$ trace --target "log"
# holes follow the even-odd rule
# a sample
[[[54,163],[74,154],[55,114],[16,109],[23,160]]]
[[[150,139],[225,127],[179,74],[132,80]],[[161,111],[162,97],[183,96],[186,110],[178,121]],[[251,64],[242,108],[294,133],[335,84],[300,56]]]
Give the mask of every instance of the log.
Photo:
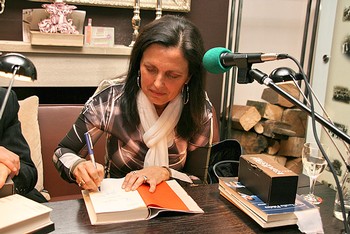
[[[298,137],[305,137],[306,131],[307,113],[299,109],[298,109],[292,108],[294,109],[285,109],[283,112],[281,121],[287,123],[291,126],[291,131],[292,129],[295,133],[295,136]]]
[[[284,109],[281,107],[280,106],[265,102],[249,100],[247,102],[247,106],[254,106],[259,112],[262,118],[274,120],[281,121],[282,116]]]
[[[301,157],[302,151],[303,146],[305,142],[305,138],[295,137],[290,137],[286,140],[281,140],[280,143],[280,149],[278,153],[280,155],[295,157]]]
[[[300,158],[289,158],[286,163],[285,166],[285,167],[289,169],[295,173],[297,174],[301,174],[303,170],[302,159],[302,158],[298,157]]]
[[[267,139],[264,135],[259,135],[253,132],[249,132],[236,130],[231,130],[229,138],[231,138],[235,139],[239,141],[242,147],[244,154],[259,154],[265,151],[267,147]]]
[[[269,155],[273,155],[277,154],[277,153],[280,149],[280,142],[277,140],[270,138],[266,139],[268,140],[268,146],[266,151]]]
[[[257,123],[258,123],[261,118],[261,116],[255,107],[240,105],[233,105],[232,109],[231,118],[232,122],[231,127],[238,130],[243,130],[248,131]]]
[[[270,158],[274,161],[278,163],[283,166],[285,166],[285,165],[287,161],[287,157],[283,156],[275,155],[264,154],[266,155],[266,157]]]
[[[263,125],[262,124],[260,120],[256,125],[255,124],[253,128],[256,133],[261,134],[263,133],[264,129]]]
[[[269,137],[276,139],[286,139],[291,136],[295,136],[295,132],[291,130],[291,126],[288,124],[283,122],[272,120],[267,120],[263,121],[260,121],[261,124],[263,128],[263,135]]]
[[[281,105],[279,106],[291,108],[295,105],[289,101],[270,88],[266,88],[265,90],[264,88],[261,98],[264,100],[272,104]],[[284,90],[289,94],[298,99],[300,95],[298,88],[292,83],[282,83],[276,85],[280,87],[280,88]]]

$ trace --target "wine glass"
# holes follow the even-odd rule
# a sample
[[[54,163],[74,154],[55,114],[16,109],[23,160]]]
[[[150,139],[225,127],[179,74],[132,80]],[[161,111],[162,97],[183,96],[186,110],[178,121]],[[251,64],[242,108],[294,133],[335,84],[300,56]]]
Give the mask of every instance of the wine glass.
[[[302,194],[301,196],[306,200],[313,204],[319,204],[322,202],[322,198],[318,197],[319,196],[314,195],[314,189],[316,181],[318,177],[324,170],[327,165],[327,162],[323,156],[321,151],[316,143],[305,143],[302,150],[302,159],[303,167],[307,175],[309,176],[310,180],[310,190],[308,194]],[[329,150],[327,146],[326,146],[322,144],[321,145],[326,153],[327,155]]]

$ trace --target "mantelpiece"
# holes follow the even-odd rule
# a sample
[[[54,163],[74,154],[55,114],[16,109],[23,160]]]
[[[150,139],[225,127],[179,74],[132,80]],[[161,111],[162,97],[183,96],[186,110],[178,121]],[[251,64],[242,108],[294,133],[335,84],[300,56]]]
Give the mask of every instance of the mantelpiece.
[[[108,7],[127,8],[132,8],[134,5],[135,0],[92,0],[94,1],[88,0],[66,0],[65,2],[69,4],[77,5],[98,6]],[[162,0],[162,9],[165,11],[172,11],[189,12],[191,7],[191,0],[183,0],[179,1],[175,0]],[[141,0],[140,5],[141,9],[153,10],[156,6],[156,1],[154,0]],[[50,2],[52,1],[46,0],[30,0],[28,1],[43,2]]]
[[[13,85],[17,87],[86,87],[97,86],[100,81],[104,79],[109,79],[114,77],[127,71],[131,48],[123,45],[116,45],[113,47],[73,47],[51,46],[33,46],[29,43],[17,41],[0,41],[0,51],[4,53],[14,52],[22,54],[30,59],[36,67],[38,75],[38,80],[33,83],[29,83],[17,81]],[[0,86],[7,86],[9,82],[5,79],[0,79]]]

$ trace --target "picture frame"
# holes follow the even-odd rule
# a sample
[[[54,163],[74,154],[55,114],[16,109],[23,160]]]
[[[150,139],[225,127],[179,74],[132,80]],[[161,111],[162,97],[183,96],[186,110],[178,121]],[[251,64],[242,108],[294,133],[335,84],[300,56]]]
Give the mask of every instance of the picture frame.
[[[133,8],[134,6],[134,0],[67,0],[65,1],[67,4],[78,5],[94,6],[103,7],[127,8]],[[162,0],[162,11],[169,11],[188,12],[190,11],[191,1],[192,0]],[[142,9],[151,10],[155,10],[157,2],[156,0],[140,0],[140,8]],[[30,0],[28,1],[40,2],[44,2],[48,3],[54,1],[46,0]]]

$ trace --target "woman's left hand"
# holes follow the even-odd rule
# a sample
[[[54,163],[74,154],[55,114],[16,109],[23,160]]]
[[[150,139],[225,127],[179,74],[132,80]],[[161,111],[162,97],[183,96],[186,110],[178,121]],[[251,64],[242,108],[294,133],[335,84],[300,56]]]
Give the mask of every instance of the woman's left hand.
[[[129,173],[125,176],[125,179],[122,185],[122,188],[126,191],[133,191],[137,189],[138,187],[144,183],[148,183],[150,186],[149,192],[154,192],[156,188],[157,185],[163,181],[168,180],[170,177],[168,169],[158,166],[150,166],[152,167],[147,167],[140,170],[133,171]]]

